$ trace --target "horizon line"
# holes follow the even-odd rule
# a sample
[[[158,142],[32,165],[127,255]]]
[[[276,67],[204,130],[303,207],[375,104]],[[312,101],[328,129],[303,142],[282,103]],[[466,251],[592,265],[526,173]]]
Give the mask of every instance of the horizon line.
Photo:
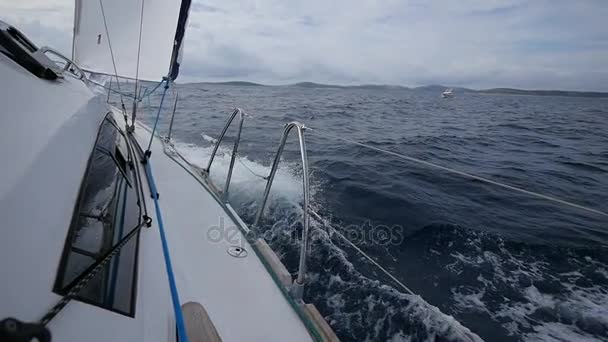
[[[285,86],[300,86],[305,85],[325,87],[342,88],[373,87],[388,87],[408,89],[414,89],[434,87],[461,89],[482,92],[482,91],[499,90],[511,90],[515,91],[538,92],[590,93],[608,95],[608,91],[588,90],[575,90],[553,89],[545,89],[541,88],[535,89],[527,88],[505,87],[477,88],[471,88],[463,86],[445,85],[440,83],[417,86],[409,86],[396,84],[378,83],[343,84],[326,83],[322,83],[310,81],[302,81],[290,83],[274,84],[266,84],[252,81],[234,80],[227,81],[203,81],[175,82],[179,84],[223,84],[228,85],[232,83],[239,83],[248,84],[251,86],[278,87]]]

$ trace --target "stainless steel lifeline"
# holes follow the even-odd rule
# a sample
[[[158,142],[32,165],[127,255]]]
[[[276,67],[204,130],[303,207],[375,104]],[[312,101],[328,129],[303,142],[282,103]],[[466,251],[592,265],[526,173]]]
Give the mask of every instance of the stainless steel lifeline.
[[[303,124],[294,121],[285,125],[281,139],[268,177],[264,177],[267,181],[263,196],[255,220],[253,224],[253,228],[257,227],[262,217],[284,148],[289,133],[295,128],[297,132],[303,169],[303,180],[304,208],[309,208],[309,177],[307,153],[304,135],[305,127]],[[232,123],[237,115],[239,116],[237,135],[234,144],[226,180],[222,194],[222,198],[226,203],[228,200],[228,191],[238,150],[245,113],[241,109],[236,108],[226,123],[215,144],[206,168],[202,170],[204,176],[208,178],[211,167],[220,144],[224,137],[229,127]],[[291,290],[293,296],[297,299],[302,299],[304,286],[306,281],[307,258],[309,239],[309,215],[307,210],[303,210],[303,224],[302,239],[298,271],[297,276],[292,285]]]
[[[294,121],[289,123],[285,126],[279,146],[272,165],[265,189],[261,204],[259,207],[253,226],[255,230],[262,216],[280,160],[288,135],[293,128],[296,128],[298,137],[303,170],[303,185],[304,199],[303,208],[309,208],[309,182],[308,161],[304,135],[305,127],[303,124]],[[309,217],[308,210],[303,210],[303,223],[302,240],[300,254],[299,265],[297,277],[293,283],[291,289],[292,296],[297,299],[302,299],[303,291],[306,279],[306,266],[309,237]]]
[[[230,164],[227,175],[227,177],[222,194],[222,198],[224,202],[228,202],[228,192],[233,170],[235,161],[237,155],[240,139],[244,118],[244,112],[240,108],[236,108],[228,120],[215,144],[214,148],[206,168],[203,171],[203,175],[207,177],[209,176],[210,169],[220,144],[224,137],[227,130],[237,115],[239,116],[238,127],[237,135],[235,140],[234,145],[232,152]]]

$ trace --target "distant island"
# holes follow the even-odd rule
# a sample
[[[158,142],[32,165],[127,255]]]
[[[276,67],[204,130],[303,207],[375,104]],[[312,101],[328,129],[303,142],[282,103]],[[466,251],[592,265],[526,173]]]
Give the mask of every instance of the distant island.
[[[242,86],[265,86],[265,85],[252,82],[242,81],[229,81],[225,82],[197,82],[193,84],[202,84],[221,85]],[[189,83],[192,84],[194,83]]]
[[[292,84],[286,86],[298,87],[313,88],[337,88],[360,89],[409,89],[411,88],[395,85],[378,85],[374,84],[352,85],[341,85],[323,84],[311,82],[302,82],[298,83]]]
[[[586,97],[601,98],[608,98],[608,93],[604,92],[590,92],[572,91],[550,90],[525,90],[509,88],[492,88],[494,89],[481,90],[477,91],[478,93],[491,94],[499,94],[522,95],[552,96]]]
[[[457,93],[495,94],[510,95],[558,96],[573,97],[602,98],[608,98],[608,92],[565,91],[561,90],[529,90],[509,88],[497,88],[477,90],[468,88],[458,87],[452,87],[441,85],[432,85],[417,87],[408,87],[396,85],[371,84],[353,85],[338,85],[309,82],[301,82],[293,84],[281,85],[266,85],[252,82],[242,81],[230,81],[226,82],[198,82],[195,84],[225,85],[232,86],[246,86],[269,87],[283,86],[288,87],[315,88],[357,89],[395,90],[421,91],[430,92],[435,92],[439,93],[448,88],[452,88]]]

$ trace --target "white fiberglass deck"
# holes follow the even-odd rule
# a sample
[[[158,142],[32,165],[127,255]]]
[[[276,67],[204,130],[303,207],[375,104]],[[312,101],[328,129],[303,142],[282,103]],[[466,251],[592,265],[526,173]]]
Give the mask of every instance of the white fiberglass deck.
[[[179,165],[163,153],[162,143],[154,138],[151,161],[166,232],[181,302],[196,301],[204,306],[223,340],[228,341],[310,341],[311,337],[298,316],[252,249],[244,239],[233,221],[211,194]],[[147,255],[158,253],[160,249],[159,241],[142,244],[143,260],[148,260]],[[237,258],[228,254],[228,248],[234,245],[244,246],[248,253],[247,257]],[[148,146],[149,132],[140,126],[136,130],[135,135],[142,146]],[[231,236],[217,242],[218,228],[222,228]],[[162,262],[157,264],[158,272],[165,272]],[[154,202],[149,201],[148,207],[150,212]],[[157,218],[152,216],[156,224]]]
[[[69,77],[51,81],[38,78],[0,53],[0,79],[9,80],[0,93],[0,125],[4,130],[0,138],[0,157],[3,161],[0,177],[0,215],[4,234],[0,240],[0,319],[14,317],[25,322],[36,322],[62,297],[53,292],[53,286],[89,157],[94,146],[99,126],[109,109],[105,103],[105,95],[95,95],[82,81]],[[204,306],[223,341],[310,341],[311,337],[300,319],[251,248],[243,242],[249,253],[246,258],[234,258],[227,253],[228,242],[211,243],[206,232],[223,220],[225,228],[235,225],[210,193],[180,166],[164,154],[160,141],[155,138],[151,161],[158,191],[181,304],[191,301],[198,302]],[[142,229],[140,236],[134,318],[73,299],[48,325],[54,341],[176,341],[176,327],[153,201],[149,196],[146,178],[142,177],[147,203],[148,213],[154,221],[152,227]],[[150,134],[140,126],[134,134],[146,145]],[[117,116],[117,122],[124,124],[123,116]]]

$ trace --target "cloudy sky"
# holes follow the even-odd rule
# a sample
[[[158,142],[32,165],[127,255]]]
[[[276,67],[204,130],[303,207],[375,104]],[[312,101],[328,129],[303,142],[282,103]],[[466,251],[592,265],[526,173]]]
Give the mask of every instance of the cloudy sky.
[[[244,80],[273,84],[307,81],[344,84],[377,83],[413,86],[438,83],[479,88],[502,86],[537,89],[570,89],[608,91],[608,0],[461,0],[457,1],[389,0],[245,0],[239,1],[217,0],[193,1],[180,81],[195,81]],[[73,17],[73,0],[0,0],[0,19],[15,25],[40,44],[53,46],[69,55]]]

